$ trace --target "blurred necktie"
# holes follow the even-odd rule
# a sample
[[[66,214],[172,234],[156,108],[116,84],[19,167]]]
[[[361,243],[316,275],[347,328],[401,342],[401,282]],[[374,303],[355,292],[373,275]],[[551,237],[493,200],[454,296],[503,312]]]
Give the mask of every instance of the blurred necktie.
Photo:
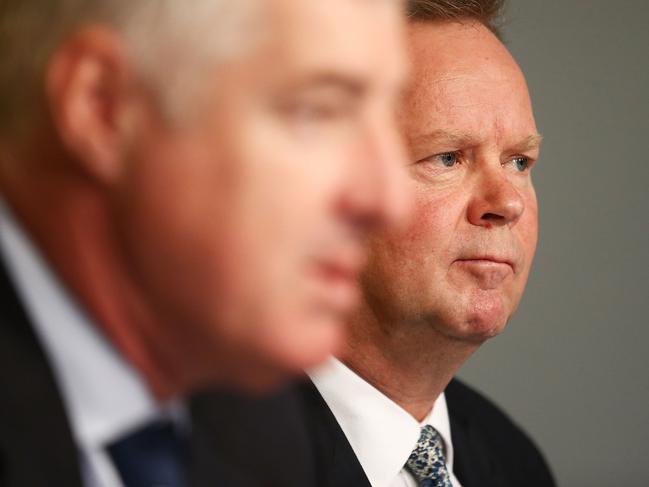
[[[125,487],[186,487],[186,460],[187,454],[186,447],[171,421],[165,420],[157,420],[109,445],[107,449],[119,473]]]
[[[420,487],[452,487],[448,470],[446,466],[443,441],[438,431],[430,425],[425,425],[421,430],[420,437],[406,464],[406,468],[411,472],[418,482]]]

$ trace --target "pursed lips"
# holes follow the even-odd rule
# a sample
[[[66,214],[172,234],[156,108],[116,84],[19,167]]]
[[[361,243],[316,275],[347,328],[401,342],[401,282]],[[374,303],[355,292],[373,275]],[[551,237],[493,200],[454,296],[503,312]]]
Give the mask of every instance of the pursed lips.
[[[516,273],[517,265],[515,264],[515,260],[508,257],[503,256],[499,256],[491,254],[485,254],[483,255],[479,255],[463,256],[455,260],[455,262],[462,263],[471,263],[489,265],[506,265],[511,268],[512,272]]]
[[[322,286],[328,302],[340,312],[346,312],[358,304],[359,295],[358,282],[358,277],[366,261],[364,249],[360,246],[350,245],[344,248],[340,247],[336,252],[330,252],[325,256],[317,259],[315,265],[315,273]]]
[[[356,281],[360,272],[364,266],[367,258],[366,249],[361,238],[356,233],[338,233],[336,239],[331,239],[327,241],[321,242],[317,251],[313,255],[313,260],[319,270],[325,274],[338,279]]]

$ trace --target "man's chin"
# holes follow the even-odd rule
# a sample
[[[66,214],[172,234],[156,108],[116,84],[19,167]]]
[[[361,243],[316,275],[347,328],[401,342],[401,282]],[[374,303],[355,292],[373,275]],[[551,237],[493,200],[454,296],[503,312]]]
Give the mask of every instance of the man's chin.
[[[456,339],[473,343],[480,344],[487,340],[496,336],[503,332],[508,321],[509,314],[505,309],[504,303],[499,299],[488,302],[474,303],[470,308],[460,315],[457,315],[447,321],[443,327],[446,335]]]
[[[503,330],[480,328],[478,328],[468,323],[460,327],[448,327],[439,331],[448,339],[452,341],[478,346],[482,345],[485,341],[498,335]]]
[[[477,320],[472,321],[467,324],[468,329],[467,334],[469,338],[477,342],[483,342],[498,335],[504,331],[506,324],[502,322],[494,323],[490,320],[475,319]]]

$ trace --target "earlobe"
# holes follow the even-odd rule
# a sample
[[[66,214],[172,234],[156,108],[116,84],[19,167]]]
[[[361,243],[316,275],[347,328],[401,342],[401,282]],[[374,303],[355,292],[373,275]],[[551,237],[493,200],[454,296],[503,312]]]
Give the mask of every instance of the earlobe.
[[[103,184],[109,184],[117,179],[123,170],[125,144],[129,137],[120,121],[129,105],[129,86],[131,82],[128,63],[120,38],[116,33],[101,27],[89,27],[80,31],[61,45],[50,60],[46,74],[46,94],[54,125],[63,145],[74,157],[74,162],[83,173]]]

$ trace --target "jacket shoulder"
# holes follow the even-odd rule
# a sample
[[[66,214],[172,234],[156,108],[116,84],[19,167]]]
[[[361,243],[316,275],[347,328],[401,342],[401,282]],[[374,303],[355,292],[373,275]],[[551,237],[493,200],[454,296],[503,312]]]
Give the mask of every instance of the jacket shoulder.
[[[493,485],[514,486],[525,485],[529,487],[549,487],[555,485],[552,474],[544,457],[529,435],[519,426],[500,408],[478,391],[457,379],[453,379],[445,391],[451,425],[451,433],[456,454],[456,470],[465,471],[467,475],[476,470],[473,466],[476,462],[481,463],[485,472],[489,471],[491,476],[500,480]],[[472,482],[466,482],[469,487]]]

